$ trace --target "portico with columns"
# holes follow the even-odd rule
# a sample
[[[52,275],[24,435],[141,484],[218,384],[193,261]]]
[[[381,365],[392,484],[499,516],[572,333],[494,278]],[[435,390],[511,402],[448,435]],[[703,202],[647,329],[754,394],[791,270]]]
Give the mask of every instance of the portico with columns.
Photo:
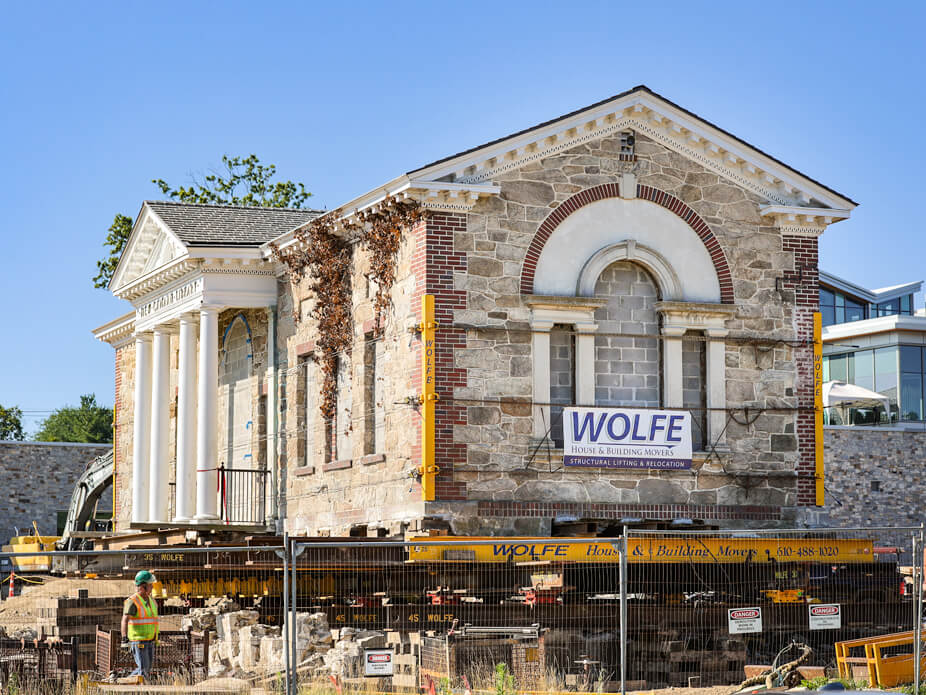
[[[94,331],[97,338],[134,353],[132,398],[131,447],[128,461],[117,461],[117,467],[131,471],[131,526],[135,528],[236,523],[264,528],[273,502],[269,476],[255,468],[257,459],[272,460],[276,455],[257,457],[247,453],[246,464],[222,458],[218,450],[220,428],[232,429],[231,412],[219,412],[220,366],[226,348],[219,333],[220,315],[248,312],[264,317],[265,325],[275,326],[277,284],[272,262],[260,256],[259,244],[314,216],[311,211],[266,211],[231,208],[221,222],[236,221],[251,238],[230,245],[227,228],[222,230],[222,246],[209,240],[210,225],[216,225],[215,207],[145,202],[110,286],[115,295],[131,302],[135,311]],[[238,485],[243,494],[261,498],[251,501],[265,518],[236,518],[236,513],[223,508],[223,496],[227,494],[226,468],[242,475],[248,473],[247,467],[261,473],[259,486],[250,481]],[[272,363],[265,355],[260,359],[265,369],[257,376],[262,386],[273,377]],[[265,431],[262,445],[272,447],[272,438]],[[250,420],[243,424],[250,431],[256,432]],[[269,336],[263,351],[273,348]],[[247,350],[254,352],[248,337]]]

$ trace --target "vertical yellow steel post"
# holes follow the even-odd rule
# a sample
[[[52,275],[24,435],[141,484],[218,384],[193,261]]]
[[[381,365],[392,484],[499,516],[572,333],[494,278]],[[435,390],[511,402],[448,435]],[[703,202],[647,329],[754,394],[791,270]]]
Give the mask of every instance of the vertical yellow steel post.
[[[822,396],[823,376],[822,349],[822,317],[820,312],[814,312],[813,317],[813,376],[814,400],[815,473],[815,504],[820,507],[824,506],[824,467],[823,452],[824,448],[823,435],[823,400]]]
[[[420,332],[422,344],[422,363],[421,374],[422,392],[420,397],[422,422],[421,441],[421,464],[422,496],[424,501],[433,501],[435,497],[435,480],[438,469],[435,463],[435,419],[436,403],[439,397],[436,391],[436,353],[435,336],[438,325],[435,319],[434,296],[426,293],[422,299],[422,321],[420,325]]]

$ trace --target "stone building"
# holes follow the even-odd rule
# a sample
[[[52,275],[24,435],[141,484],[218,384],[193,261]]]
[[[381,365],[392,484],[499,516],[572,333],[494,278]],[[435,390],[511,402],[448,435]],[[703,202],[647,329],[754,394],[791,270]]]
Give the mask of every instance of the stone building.
[[[360,242],[352,248],[353,347],[338,354],[335,418],[319,415],[321,374],[309,280],[291,281],[273,252],[301,244],[297,231],[317,223],[318,212],[145,202],[110,287],[134,311],[94,331],[116,348],[116,515],[119,528],[220,523],[322,535],[387,535],[441,528],[460,534],[543,534],[606,530],[630,519],[666,523],[679,519],[728,526],[803,524],[815,502],[811,316],[818,308],[817,238],[829,224],[849,217],[856,203],[644,87],[639,87],[591,106],[413,170],[325,214],[338,219],[402,199],[417,201],[429,214],[403,232],[385,321],[376,325],[370,251]],[[562,451],[562,410],[571,405],[689,410],[693,426],[692,467],[679,470],[565,466]],[[436,302],[436,499],[421,499],[421,339],[415,331],[425,294]]]

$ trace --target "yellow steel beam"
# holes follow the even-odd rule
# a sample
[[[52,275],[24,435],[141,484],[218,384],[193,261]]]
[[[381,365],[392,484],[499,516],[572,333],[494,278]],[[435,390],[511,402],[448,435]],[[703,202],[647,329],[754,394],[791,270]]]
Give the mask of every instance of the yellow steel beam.
[[[422,297],[422,320],[419,327],[422,341],[421,374],[422,392],[420,396],[421,408],[421,466],[419,470],[421,475],[423,500],[432,502],[435,498],[435,480],[438,470],[435,461],[435,431],[436,403],[439,397],[436,391],[436,351],[435,336],[438,326],[435,317],[434,295],[427,294]]]

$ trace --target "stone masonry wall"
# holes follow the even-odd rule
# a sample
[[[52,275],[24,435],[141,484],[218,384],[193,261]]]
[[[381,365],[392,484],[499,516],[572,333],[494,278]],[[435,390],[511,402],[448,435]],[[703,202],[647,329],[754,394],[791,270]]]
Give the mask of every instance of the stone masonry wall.
[[[926,497],[926,432],[857,427],[837,428],[824,427],[825,524],[839,527],[918,526],[924,521],[923,502]],[[910,551],[910,532],[878,532],[878,543],[882,545],[898,545]]]
[[[487,530],[513,531],[512,518],[538,506],[559,505],[551,515],[565,517],[587,514],[589,505],[601,507],[598,516],[637,511],[648,517],[724,518],[775,524],[783,518],[782,507],[812,503],[812,434],[790,409],[803,403],[810,366],[809,352],[783,341],[807,340],[806,319],[816,293],[816,238],[800,237],[796,246],[759,213],[762,198],[637,132],[635,163],[621,161],[619,135],[593,141],[500,175],[501,195],[481,201],[466,219],[466,228],[454,233],[453,251],[466,253],[466,272],[455,271],[455,288],[465,293],[465,307],[454,310],[453,322],[483,328],[466,330],[466,347],[455,351],[454,364],[467,370],[466,384],[453,390],[455,400],[467,399],[467,421],[454,426],[454,440],[466,445],[466,462],[453,466],[452,481],[465,486],[465,505],[447,500],[429,507],[436,514],[472,531],[471,518],[481,517]],[[729,451],[698,457],[692,471],[567,470],[557,466],[531,441],[530,408],[511,402],[531,400],[529,309],[524,303],[519,284],[528,249],[541,223],[559,204],[589,187],[619,183],[621,172],[633,170],[640,190],[651,200],[650,189],[665,191],[690,207],[710,228],[728,262],[736,314],[725,323],[732,336],[782,340],[780,344],[759,346],[731,339],[726,346],[726,398],[729,407],[743,409],[726,426]],[[529,529],[543,532],[549,520]],[[784,276],[784,289],[775,285]]]
[[[18,530],[21,535],[32,534],[32,522],[36,521],[41,535],[57,535],[57,511],[67,511],[75,483],[90,461],[108,451],[112,445],[0,441],[0,490],[4,491],[0,498],[0,541],[6,543]],[[100,511],[111,509],[111,496],[105,493],[98,507]]]
[[[323,374],[313,360],[317,327],[310,315],[313,300],[306,280],[292,285],[285,277],[279,282],[278,347],[280,358],[280,453],[285,498],[283,508],[286,531],[316,535],[345,535],[365,526],[371,535],[400,533],[407,528],[417,529],[422,514],[421,487],[412,474],[419,464],[420,419],[416,408],[399,401],[419,392],[420,340],[407,329],[418,323],[423,268],[417,264],[424,255],[425,234],[423,225],[408,231],[399,254],[395,282],[391,294],[392,303],[381,332],[374,325],[373,298],[376,290],[368,281],[369,261],[362,247],[355,247],[353,275],[354,338],[351,353],[339,355],[343,365],[341,386],[336,427],[337,448],[326,445],[329,429],[319,410]]]

